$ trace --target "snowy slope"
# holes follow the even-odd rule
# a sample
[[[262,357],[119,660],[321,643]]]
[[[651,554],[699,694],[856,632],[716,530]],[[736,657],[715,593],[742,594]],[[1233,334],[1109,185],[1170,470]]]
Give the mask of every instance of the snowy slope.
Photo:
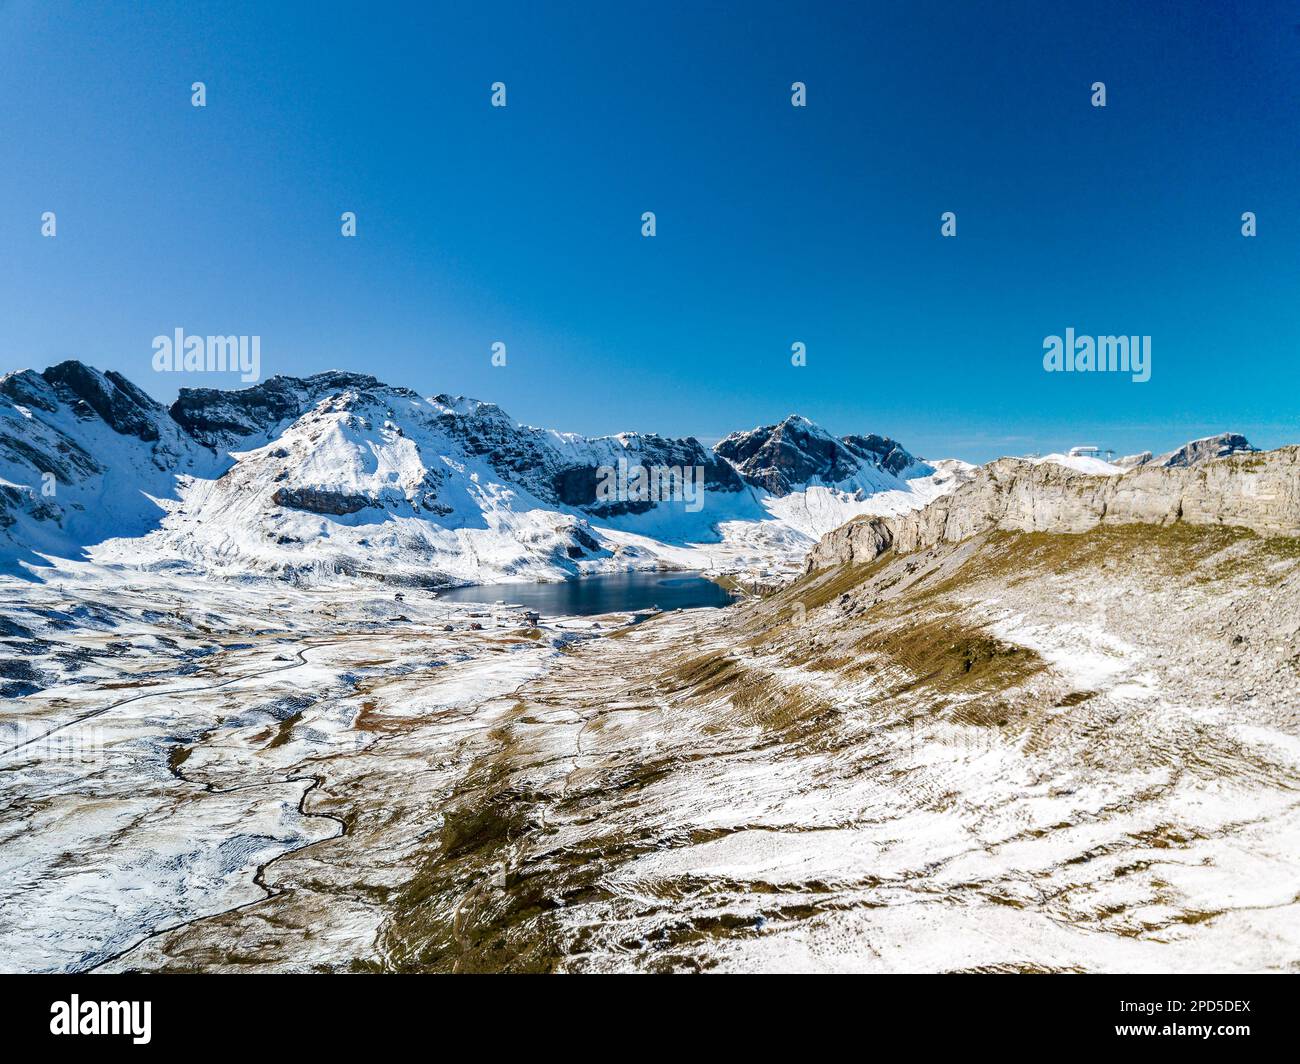
[[[1033,464],[1056,464],[1080,472],[1096,475],[1116,475],[1124,473],[1127,469],[1122,465],[1091,456],[1053,453],[1037,458],[1025,459]]]
[[[83,547],[112,535],[142,536],[156,526],[164,511],[155,499],[173,492],[177,473],[199,476],[214,476],[222,462],[212,453],[195,444],[162,407],[117,374],[103,374],[75,362],[66,362],[38,374],[28,370],[0,377],[0,571],[14,571],[14,563],[46,564],[38,554],[79,557]]]
[[[432,398],[361,375],[334,371],[303,379],[277,377],[243,390],[185,389],[168,411],[124,379],[70,361],[39,374],[27,370],[0,378],[0,562],[10,570],[47,557],[87,557],[104,564],[206,572],[228,577],[267,576],[308,582],[348,574],[430,584],[561,578],[602,571],[667,566],[730,570],[794,568],[819,536],[856,515],[894,513],[916,507],[950,488],[969,469],[962,463],[923,464],[885,436],[834,437],[800,416],[727,438],[712,451],[695,440],[636,433],[596,438],[519,425],[494,404],[443,395]],[[598,496],[599,470],[618,465],[698,469],[705,489],[701,500]],[[54,495],[42,496],[46,472],[54,472]]]

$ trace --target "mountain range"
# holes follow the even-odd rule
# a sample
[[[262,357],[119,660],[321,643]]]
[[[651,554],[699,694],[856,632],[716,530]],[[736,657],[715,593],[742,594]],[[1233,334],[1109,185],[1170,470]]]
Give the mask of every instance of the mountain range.
[[[166,408],[121,376],[71,362],[0,377],[0,554],[18,576],[65,557],[49,580],[0,580],[0,805],[7,875],[0,878],[0,936],[10,968],[35,971],[594,971],[876,969],[969,971],[1294,970],[1299,953],[1296,681],[1300,652],[1300,446],[1259,453],[1234,433],[1108,463],[1093,449],[988,462],[922,461],[883,435],[833,436],[800,416],[704,444],[635,432],[593,439],[519,425],[488,402],[420,394],[348,372],[272,380],[240,391],[186,389]],[[477,604],[394,590],[362,575],[419,585],[572,575],[659,565],[779,571],[732,608],[534,618],[510,609],[482,624]],[[705,505],[601,495],[602,467],[696,466]]]
[[[360,374],[332,371],[304,378],[278,376],[244,389],[187,388],[166,408],[120,374],[69,360],[42,371],[23,370],[0,377],[0,563],[9,573],[59,557],[161,569],[176,567],[229,576],[260,575],[307,580],[362,573],[429,585],[521,579],[554,579],[587,573],[667,565],[728,571],[797,566],[819,536],[858,514],[891,514],[917,508],[969,475],[971,467],[956,461],[924,463],[888,437],[870,434],[836,437],[802,416],[731,435],[710,449],[697,440],[631,432],[596,439],[518,424],[495,404],[446,395],[428,396]],[[634,465],[701,469],[705,494],[697,513],[677,499],[605,499],[596,492],[600,471],[621,461]]]

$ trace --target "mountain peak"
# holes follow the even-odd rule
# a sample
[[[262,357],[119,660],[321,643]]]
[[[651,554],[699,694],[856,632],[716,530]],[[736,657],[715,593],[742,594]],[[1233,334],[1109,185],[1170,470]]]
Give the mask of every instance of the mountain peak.
[[[418,393],[406,388],[390,386],[371,375],[338,370],[329,370],[302,378],[278,375],[243,389],[182,388],[170,409],[171,417],[189,434],[213,450],[244,446],[251,440],[266,438],[281,422],[299,417],[324,399],[352,394],[364,399],[393,394],[418,401]]]
[[[790,413],[778,423],[777,428],[797,428],[823,435],[830,436],[829,432],[810,419],[800,414]]]
[[[6,373],[0,376],[0,393],[22,406],[33,407],[48,412],[54,412],[58,407],[58,397],[51,385],[42,375],[31,369],[24,369]]]
[[[442,412],[464,416],[474,416],[486,408],[497,410],[501,409],[495,404],[490,403],[471,397],[461,395],[453,396],[446,393],[441,393],[430,398],[429,402]]]
[[[1150,450],[1118,459],[1114,464],[1126,470],[1142,466],[1158,466],[1173,468],[1188,466],[1238,453],[1250,453],[1258,451],[1241,433],[1224,432],[1190,441],[1181,447],[1155,457]]]
[[[819,425],[802,415],[790,414],[779,423],[729,435],[717,444],[715,451],[730,462],[746,481],[777,496],[784,496],[814,481],[827,485],[853,484],[864,479],[874,491],[880,489],[880,473],[897,478],[910,468],[925,469],[913,456],[888,437],[871,434],[836,438]]]
[[[1241,433],[1224,432],[1218,434],[1191,441],[1182,447],[1153,459],[1153,463],[1167,467],[1178,467],[1191,465],[1208,460],[1242,452],[1253,452],[1257,450]]]
[[[116,371],[102,372],[77,360],[66,360],[45,370],[41,376],[61,399],[69,403],[75,416],[84,420],[98,416],[118,434],[135,436],[147,443],[159,439],[158,419],[167,416],[162,406]]]
[[[488,431],[507,432],[514,432],[523,428],[505,411],[495,403],[461,395],[453,396],[443,393],[426,400],[442,418],[457,421],[465,421],[483,426],[496,426]]]

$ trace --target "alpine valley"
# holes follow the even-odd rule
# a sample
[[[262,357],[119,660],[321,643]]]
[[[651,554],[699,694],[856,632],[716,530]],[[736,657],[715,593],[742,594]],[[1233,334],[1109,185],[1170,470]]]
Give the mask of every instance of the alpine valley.
[[[118,374],[67,362],[0,379],[0,967],[20,971],[1298,971],[1300,956],[1300,447],[1261,452],[1233,432],[1108,462],[1092,451],[968,462],[919,459],[885,435],[834,436],[799,415],[705,444],[633,432],[598,439],[519,425],[490,402],[421,394],[349,372],[274,378],[241,390],[186,389],[166,408]],[[586,581],[699,571],[738,592],[729,607],[562,613],[519,609],[522,582]],[[609,469],[688,470],[701,498],[600,489]],[[490,585],[491,606],[452,600],[463,585]]]

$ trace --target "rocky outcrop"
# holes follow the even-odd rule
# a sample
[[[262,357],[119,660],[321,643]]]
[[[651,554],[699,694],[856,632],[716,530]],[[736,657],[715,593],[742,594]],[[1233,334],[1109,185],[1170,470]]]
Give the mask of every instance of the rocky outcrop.
[[[56,394],[70,406],[75,416],[83,420],[98,417],[117,433],[134,436],[146,442],[159,440],[159,419],[167,417],[164,408],[120,374],[112,370],[102,373],[75,360],[69,360],[44,370],[42,376]]]
[[[696,467],[702,469],[704,489],[713,492],[736,492],[744,489],[744,484],[732,466],[708,451],[693,437],[674,439],[648,434],[638,436],[622,458],[632,467],[682,470],[684,477],[693,479]],[[626,513],[642,513],[654,508],[657,503],[654,499],[601,502],[596,498],[602,468],[588,464],[564,468],[555,475],[552,483],[557,499],[566,505],[581,507],[594,516],[611,517]]]
[[[847,448],[861,459],[895,476],[900,476],[917,464],[917,459],[894,440],[875,434],[842,436],[842,441]]]
[[[1156,456],[1149,450],[1118,459],[1114,464],[1122,468],[1130,469],[1148,465],[1166,467],[1183,467],[1240,453],[1255,453],[1259,450],[1251,445],[1243,434],[1226,432],[1212,436],[1194,440],[1172,451]]]
[[[1115,460],[1113,464],[1124,469],[1131,469],[1152,462],[1154,456],[1152,451],[1147,450],[1132,455],[1124,456]]]
[[[53,388],[44,377],[32,370],[26,369],[5,374],[0,380],[0,394],[6,396],[19,405],[38,409],[48,413],[58,410],[58,398]]]
[[[835,438],[802,416],[791,415],[779,424],[731,434],[716,444],[715,452],[731,462],[746,481],[776,496],[783,496],[812,482],[839,484],[851,480],[868,467],[896,477],[911,469],[921,474],[932,472],[891,439],[873,434]]]
[[[274,505],[321,514],[328,514],[338,516],[356,513],[369,507],[378,506],[378,502],[359,494],[352,494],[307,488],[280,488],[273,493],[272,500]]]
[[[1234,433],[1223,433],[1217,435],[1192,441],[1182,447],[1151,460],[1151,464],[1167,467],[1175,467],[1188,466],[1239,453],[1253,453],[1257,451],[1242,434]]]
[[[625,459],[629,466],[703,468],[708,491],[735,492],[743,490],[744,483],[730,465],[702,446],[694,437],[670,438],[653,433],[624,433],[617,436],[587,439],[518,424],[495,404],[441,394],[430,401],[439,411],[437,426],[461,444],[469,454],[483,457],[502,476],[523,484],[538,497],[549,502],[584,508],[594,515],[608,517],[652,509],[656,503],[627,501],[611,504],[597,504],[597,487],[601,468]]]
[[[371,399],[378,392],[393,392],[417,400],[419,395],[406,389],[389,387],[370,375],[328,371],[303,378],[276,376],[245,389],[183,388],[170,408],[171,418],[190,436],[211,449],[229,448],[269,438],[278,425],[302,415],[324,398],[350,392],[362,400]]]
[[[1300,447],[1292,446],[1269,452],[1246,452],[1188,465],[1143,465],[1120,475],[1098,475],[1080,472],[1054,463],[1033,463],[1019,459],[1001,459],[981,468],[970,482],[916,512],[894,517],[855,520],[824,536],[808,557],[807,571],[871,560],[890,548],[904,554],[946,542],[956,542],[992,529],[1034,532],[1079,533],[1101,524],[1145,523],[1163,525],[1181,521],[1199,525],[1239,526],[1267,536],[1300,536]]]

